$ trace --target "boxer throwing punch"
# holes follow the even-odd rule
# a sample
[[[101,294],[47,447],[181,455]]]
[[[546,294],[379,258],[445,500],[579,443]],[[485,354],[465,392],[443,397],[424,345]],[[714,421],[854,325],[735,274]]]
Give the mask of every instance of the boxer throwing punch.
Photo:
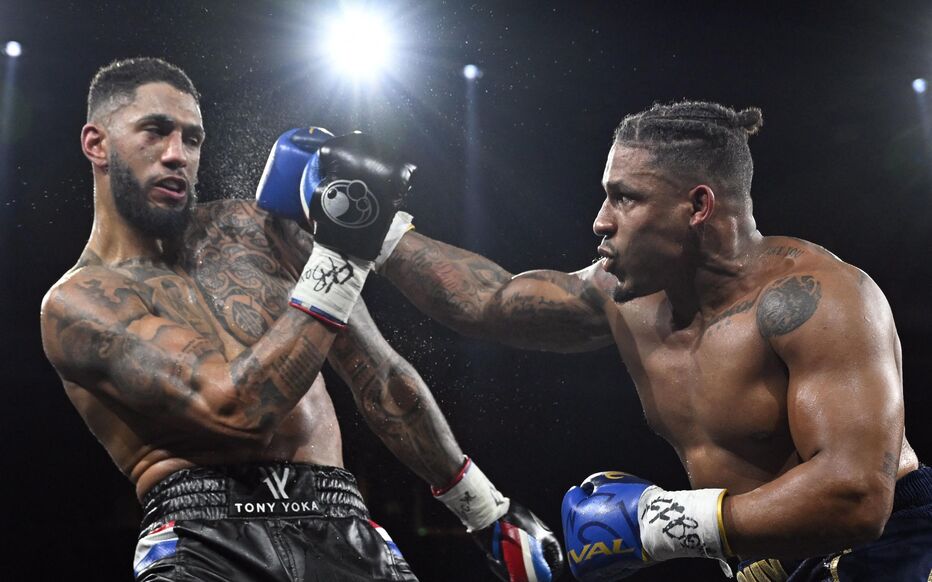
[[[319,371],[326,358],[350,387],[363,417],[396,456],[434,487],[450,489],[453,496],[482,488],[482,515],[456,508],[477,539],[487,542],[492,568],[505,579],[551,580],[550,565],[559,570],[561,554],[549,531],[529,512],[501,495],[460,449],[422,379],[382,339],[358,295],[387,230],[391,211],[353,231],[326,230],[326,244],[317,244],[291,221],[278,219],[245,200],[225,200],[196,206],[194,189],[204,135],[196,88],[180,69],[157,59],[130,59],[103,67],[92,81],[81,145],[93,168],[95,217],[91,236],[77,264],[47,293],[40,315],[44,347],[74,405],[121,470],[132,481],[145,512],[134,563],[136,580],[416,580],[396,545],[370,517],[352,475],[344,469],[339,425]],[[407,189],[412,167],[360,151],[343,154],[367,160],[358,176],[388,210]],[[275,175],[301,173],[307,161],[274,153],[267,168],[266,193],[282,187],[297,192],[297,183],[276,182]],[[518,579],[518,562],[538,568]],[[318,181],[325,186],[335,178],[321,175]],[[495,537],[502,530],[522,535]]]
[[[750,192],[753,165],[747,141],[762,125],[758,109],[737,111],[709,102],[678,102],[627,116],[617,128],[602,180],[606,196],[594,222],[600,261],[573,274],[542,270],[512,275],[491,261],[407,230],[410,219],[399,214],[391,231],[405,233],[380,270],[422,311],[464,334],[525,348],[569,352],[615,344],[635,382],[649,426],[673,446],[687,470],[693,490],[669,492],[620,471],[595,474],[564,497],[564,532],[570,567],[580,580],[613,580],[657,561],[680,557],[740,558],[739,580],[929,580],[932,562],[932,469],[922,466],[904,436],[901,347],[884,294],[867,275],[815,244],[789,237],[763,235],[756,229]]]

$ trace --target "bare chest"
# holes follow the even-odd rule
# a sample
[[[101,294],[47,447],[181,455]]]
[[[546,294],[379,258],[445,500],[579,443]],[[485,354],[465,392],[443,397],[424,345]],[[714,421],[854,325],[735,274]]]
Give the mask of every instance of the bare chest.
[[[652,326],[629,328],[623,334],[616,329],[619,350],[636,385],[646,419],[651,428],[675,447],[682,457],[689,457],[691,452],[711,448],[739,451],[750,446],[773,444],[781,449],[788,441],[788,430],[786,400],[787,378],[785,367],[758,332],[754,313],[738,314],[701,332],[695,330],[663,334]]]
[[[151,289],[151,308],[154,313],[190,327],[209,340],[228,357],[234,357],[260,339],[286,308],[289,291],[294,283],[294,275],[282,265],[275,255],[273,246],[258,232],[225,232],[220,229],[209,229],[189,242],[175,267],[168,269],[152,269],[140,274],[145,285]]]

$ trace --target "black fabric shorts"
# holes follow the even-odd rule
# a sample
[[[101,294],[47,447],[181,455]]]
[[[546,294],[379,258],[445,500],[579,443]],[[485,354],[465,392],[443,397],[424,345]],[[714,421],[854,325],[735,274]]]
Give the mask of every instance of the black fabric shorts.
[[[340,468],[290,463],[190,468],[174,473],[155,486],[144,498],[144,516],[134,562],[134,572],[137,582],[177,581],[270,582],[274,581],[305,582],[418,581],[387,532],[370,519],[352,474]]]
[[[786,560],[768,560],[752,564],[745,562],[740,565],[738,580],[756,581],[819,582],[925,582],[932,580],[932,468],[922,465],[918,469],[902,477],[895,486],[893,510],[881,537],[871,542],[835,554],[794,561]]]

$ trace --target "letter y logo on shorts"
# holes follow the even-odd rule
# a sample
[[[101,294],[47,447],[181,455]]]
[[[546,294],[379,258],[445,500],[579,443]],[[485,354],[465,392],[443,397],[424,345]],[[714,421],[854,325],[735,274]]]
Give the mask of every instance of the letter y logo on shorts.
[[[291,469],[285,467],[280,477],[276,471],[271,469],[267,470],[268,474],[262,482],[266,484],[272,494],[275,500],[290,498],[285,490],[290,470]]]

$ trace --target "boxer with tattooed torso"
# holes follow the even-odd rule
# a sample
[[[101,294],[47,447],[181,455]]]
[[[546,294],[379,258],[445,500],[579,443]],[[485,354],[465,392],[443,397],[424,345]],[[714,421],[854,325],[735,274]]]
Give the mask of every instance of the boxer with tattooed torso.
[[[94,226],[78,263],[49,291],[43,303],[41,321],[44,347],[76,408],[123,473],[133,482],[145,512],[133,568],[137,580],[416,580],[395,544],[370,517],[352,475],[343,468],[340,428],[319,370],[326,360],[347,383],[366,422],[398,458],[436,489],[459,483],[469,464],[419,374],[386,344],[358,297],[369,265],[356,245],[331,232],[329,251],[291,221],[272,216],[250,201],[224,200],[196,206],[194,189],[204,134],[196,90],[181,69],[157,59],[129,59],[102,68],[92,82],[81,146],[94,172]],[[494,530],[528,530],[559,571],[560,550],[549,531],[525,509],[503,497],[485,480],[495,505],[477,521],[465,511],[478,541],[491,544]],[[381,187],[385,205],[405,190],[410,174],[405,168],[401,179],[389,184],[368,173],[358,177]],[[488,557],[494,573],[507,579],[513,564],[500,555]],[[366,243],[378,250],[385,232],[376,226]],[[376,161],[379,168],[398,168],[385,160]]]
[[[594,223],[600,261],[572,274],[542,270],[513,275],[487,259],[412,232],[404,235],[381,271],[423,312],[464,334],[530,349],[573,352],[615,344],[635,384],[649,426],[672,445],[686,468],[693,490],[668,492],[624,472],[597,473],[565,495],[563,525],[569,564],[580,580],[609,580],[628,575],[654,561],[680,557],[741,558],[738,578],[749,580],[928,580],[932,564],[932,470],[921,465],[905,437],[900,346],[891,310],[882,292],[867,275],[816,245],[795,238],[763,236],[755,227],[750,191],[753,164],[746,139],[762,124],[759,109],[738,112],[713,103],[677,102],[626,117],[617,130],[602,180],[606,196]]]

